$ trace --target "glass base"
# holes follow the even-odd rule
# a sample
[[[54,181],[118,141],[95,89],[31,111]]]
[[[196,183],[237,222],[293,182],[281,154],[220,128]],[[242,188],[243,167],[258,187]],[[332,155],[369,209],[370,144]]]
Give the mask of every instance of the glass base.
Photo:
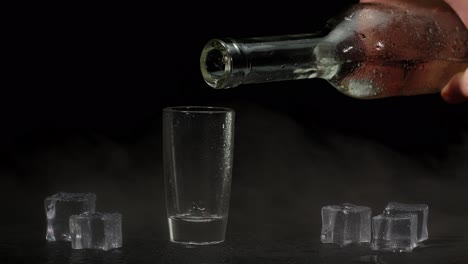
[[[214,245],[219,244],[224,242],[224,240],[218,241],[201,242],[185,241],[180,241],[170,240],[170,242],[182,245],[191,246],[199,246]]]
[[[227,218],[214,216],[200,217],[196,217],[188,215],[177,215],[168,217],[169,227],[170,241],[175,243],[191,245],[204,245],[217,244],[223,242],[225,239],[225,234]]]

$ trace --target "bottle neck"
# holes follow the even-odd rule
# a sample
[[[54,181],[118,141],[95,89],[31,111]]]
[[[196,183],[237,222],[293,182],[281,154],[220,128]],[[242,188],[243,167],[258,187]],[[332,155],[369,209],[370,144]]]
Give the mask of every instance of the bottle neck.
[[[201,70],[204,79],[210,86],[220,89],[236,87],[241,84],[271,82],[276,81],[313,78],[327,76],[327,70],[323,70],[317,65],[318,55],[322,58],[326,57],[331,58],[333,54],[334,49],[320,38],[314,38],[314,35],[293,35],[286,36],[255,38],[241,40],[227,39],[215,39],[208,42],[203,49],[200,61]]]

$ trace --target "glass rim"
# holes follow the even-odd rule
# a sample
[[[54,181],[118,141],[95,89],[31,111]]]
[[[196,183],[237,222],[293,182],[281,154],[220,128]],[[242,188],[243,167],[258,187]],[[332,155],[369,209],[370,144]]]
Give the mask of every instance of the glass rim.
[[[173,106],[171,107],[167,107],[163,109],[163,112],[167,112],[188,113],[207,114],[226,113],[234,113],[234,110],[230,108],[225,107],[211,106]]]

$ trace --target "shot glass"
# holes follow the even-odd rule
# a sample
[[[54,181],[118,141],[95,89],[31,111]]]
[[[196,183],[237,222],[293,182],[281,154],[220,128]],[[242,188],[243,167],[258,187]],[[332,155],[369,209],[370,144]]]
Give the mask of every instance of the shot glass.
[[[232,109],[217,107],[183,106],[179,107],[171,107],[163,109],[163,146],[166,204],[170,237],[170,241],[177,243],[199,245],[204,245],[220,243],[224,241],[228,215],[233,158],[234,128],[235,113]]]

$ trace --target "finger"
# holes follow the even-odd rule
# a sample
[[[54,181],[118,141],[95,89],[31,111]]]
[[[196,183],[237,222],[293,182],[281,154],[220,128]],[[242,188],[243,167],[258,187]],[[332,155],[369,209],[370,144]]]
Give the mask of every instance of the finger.
[[[468,28],[468,1],[464,0],[445,0],[454,10],[459,16],[462,21],[464,22],[465,26],[467,26]]]
[[[468,68],[465,72],[459,73],[453,77],[450,81],[442,90],[441,94],[443,99],[448,103],[457,104],[457,103],[468,102]]]

